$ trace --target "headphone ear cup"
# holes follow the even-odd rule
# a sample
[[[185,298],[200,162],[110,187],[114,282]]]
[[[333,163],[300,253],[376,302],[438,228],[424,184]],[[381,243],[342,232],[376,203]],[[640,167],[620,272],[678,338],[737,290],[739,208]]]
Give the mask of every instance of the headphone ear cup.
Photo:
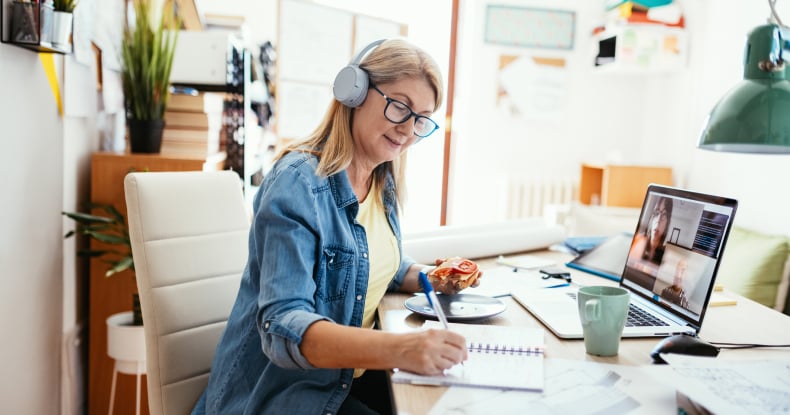
[[[367,73],[356,64],[349,64],[339,71],[335,79],[333,87],[333,92],[336,99],[346,106],[352,108],[357,107],[363,103],[367,95],[369,83],[369,79]]]

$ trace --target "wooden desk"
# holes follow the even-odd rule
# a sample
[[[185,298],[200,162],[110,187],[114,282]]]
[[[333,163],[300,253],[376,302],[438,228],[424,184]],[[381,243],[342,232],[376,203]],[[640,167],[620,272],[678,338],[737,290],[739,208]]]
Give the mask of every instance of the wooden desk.
[[[700,333],[701,338],[710,342],[720,342],[776,344],[790,344],[790,317],[736,294],[727,291],[726,295],[736,298],[738,302],[735,306],[712,307],[708,309]],[[560,340],[546,328],[546,357],[629,365],[651,365],[650,352],[659,340],[655,338],[633,339],[623,339],[617,357],[600,357],[586,354],[582,340]],[[435,402],[439,400],[448,388],[444,387],[392,384],[394,399],[398,412],[412,415],[427,414]],[[426,320],[404,308],[404,301],[410,296],[405,294],[386,294],[378,310],[382,329],[388,331],[404,331],[421,326]],[[508,297],[503,299],[507,306],[506,312],[478,323],[522,327],[545,327],[514,300]],[[790,358],[790,348],[778,349],[756,349],[722,350],[718,359],[759,359]],[[616,282],[571,269],[573,281],[585,285],[617,285]],[[533,254],[552,257],[560,264],[570,258],[565,254],[547,251]],[[477,261],[483,269],[495,266],[494,258]],[[481,284],[486,284],[484,275]]]

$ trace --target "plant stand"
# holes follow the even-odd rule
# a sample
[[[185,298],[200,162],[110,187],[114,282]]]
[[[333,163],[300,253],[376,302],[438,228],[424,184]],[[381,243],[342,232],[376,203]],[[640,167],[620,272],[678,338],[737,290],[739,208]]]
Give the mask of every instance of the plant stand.
[[[133,315],[131,311],[114,314],[107,318],[107,337],[108,355],[115,360],[112,378],[109,408],[109,415],[113,414],[116,383],[118,373],[136,375],[136,409],[135,414],[140,415],[141,389],[141,376],[146,373],[146,352],[144,331],[143,326],[132,325]]]

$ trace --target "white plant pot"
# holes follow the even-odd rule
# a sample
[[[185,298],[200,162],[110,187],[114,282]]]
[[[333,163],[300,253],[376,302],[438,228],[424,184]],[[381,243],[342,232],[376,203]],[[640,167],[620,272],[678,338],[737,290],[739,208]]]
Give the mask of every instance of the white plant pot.
[[[59,11],[54,11],[52,18],[52,30],[51,41],[54,46],[63,49],[68,48],[70,38],[72,31],[72,24],[73,14]]]
[[[118,371],[127,374],[137,374],[140,369],[140,373],[145,373],[146,352],[144,330],[143,326],[132,326],[133,316],[131,311],[128,311],[112,315],[106,319],[107,327],[108,356],[116,360]]]

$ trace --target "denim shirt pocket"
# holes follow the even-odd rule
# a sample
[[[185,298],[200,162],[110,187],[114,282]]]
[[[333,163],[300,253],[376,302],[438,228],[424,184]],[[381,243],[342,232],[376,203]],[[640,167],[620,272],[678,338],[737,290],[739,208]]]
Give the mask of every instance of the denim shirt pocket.
[[[317,297],[324,301],[329,302],[341,300],[345,298],[351,278],[354,266],[354,250],[341,246],[328,246],[323,249],[321,260],[320,270],[317,279]]]

